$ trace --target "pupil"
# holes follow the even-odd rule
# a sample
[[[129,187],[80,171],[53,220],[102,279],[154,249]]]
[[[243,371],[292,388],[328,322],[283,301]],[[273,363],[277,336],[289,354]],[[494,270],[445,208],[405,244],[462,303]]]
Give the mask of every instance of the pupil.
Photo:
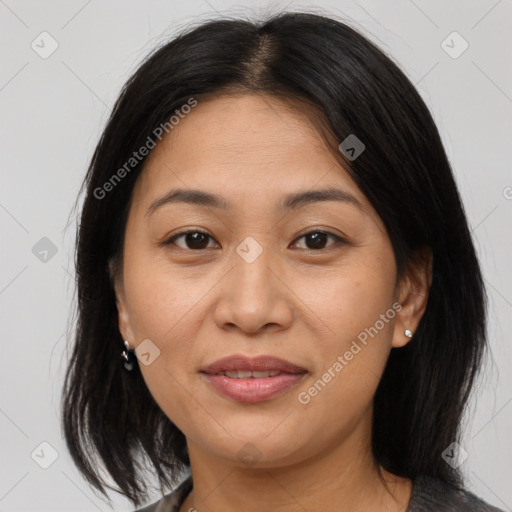
[[[193,233],[188,233],[186,236],[187,245],[191,246],[192,248],[201,249],[205,248],[207,244],[207,237],[205,234],[198,232],[191,232]]]
[[[322,248],[326,240],[327,236],[325,233],[315,233],[313,234],[307,235],[307,240],[312,241],[312,247],[308,243],[308,248],[316,248],[314,249]]]

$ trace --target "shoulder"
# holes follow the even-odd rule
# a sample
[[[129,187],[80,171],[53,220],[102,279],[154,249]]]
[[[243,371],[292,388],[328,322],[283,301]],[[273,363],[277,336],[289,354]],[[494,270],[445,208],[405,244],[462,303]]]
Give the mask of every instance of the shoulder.
[[[489,505],[469,491],[459,490],[447,484],[441,480],[424,475],[417,478],[414,482],[411,500],[407,512],[503,512],[503,510]],[[154,503],[136,511],[137,512],[178,512],[179,508],[192,488],[192,479],[190,475],[170,493]]]
[[[171,492],[160,499],[156,502],[136,511],[137,512],[178,512],[179,508],[191,490],[192,488],[192,480],[191,476],[189,476]]]
[[[414,482],[411,500],[407,512],[503,512],[502,510],[488,504],[467,490],[459,490],[439,479],[423,475],[417,478]]]

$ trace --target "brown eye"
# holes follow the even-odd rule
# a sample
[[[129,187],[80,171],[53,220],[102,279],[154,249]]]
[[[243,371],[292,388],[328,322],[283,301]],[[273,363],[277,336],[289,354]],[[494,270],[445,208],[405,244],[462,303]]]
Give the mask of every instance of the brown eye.
[[[331,233],[320,231],[313,231],[298,238],[298,240],[302,239],[306,239],[306,247],[301,247],[308,250],[322,250],[330,247],[338,242],[344,242],[343,239]],[[335,242],[327,247],[325,246],[329,238],[333,239]]]
[[[200,250],[206,249],[210,240],[214,240],[211,236],[206,233],[201,231],[195,230],[196,231],[191,231],[180,233],[174,236],[164,243],[167,245],[174,244],[183,249]],[[175,242],[180,239],[183,239],[185,245],[181,245]]]
[[[210,241],[214,240],[212,236],[205,232],[197,230],[193,230],[176,234],[162,244],[165,245],[175,245],[186,250],[204,250],[213,247],[208,245]],[[330,248],[338,243],[342,243],[346,241],[338,236],[328,232],[320,231],[312,231],[301,236],[296,240],[304,239],[306,242],[306,246],[301,248],[307,250],[319,251]],[[329,239],[334,242],[328,245]],[[178,240],[183,240],[179,243],[177,243]]]

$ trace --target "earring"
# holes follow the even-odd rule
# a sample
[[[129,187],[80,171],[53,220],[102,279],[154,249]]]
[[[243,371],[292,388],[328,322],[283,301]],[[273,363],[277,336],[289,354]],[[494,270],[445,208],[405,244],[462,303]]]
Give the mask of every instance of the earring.
[[[129,349],[129,341],[125,339],[124,344],[126,348],[121,354],[121,356],[123,360],[125,369],[129,371],[133,370],[134,366],[134,362],[136,358],[135,355],[135,350],[133,349]]]
[[[412,333],[409,329],[405,329],[405,336],[409,337],[410,338],[412,337]]]

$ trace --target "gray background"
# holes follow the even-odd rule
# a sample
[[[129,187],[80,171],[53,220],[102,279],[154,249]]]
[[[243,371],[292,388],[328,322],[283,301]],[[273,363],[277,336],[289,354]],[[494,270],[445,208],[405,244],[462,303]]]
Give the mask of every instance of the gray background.
[[[512,177],[509,152],[512,139],[512,74],[510,69],[512,6],[510,0],[452,1],[415,0],[305,3],[289,2],[232,4],[221,0],[191,0],[183,4],[157,0],[142,2],[83,0],[45,2],[0,0],[0,77],[1,143],[0,221],[1,231],[0,304],[2,347],[0,382],[0,511],[109,511],[107,504],[93,493],[74,467],[66,451],[59,425],[59,402],[68,338],[65,325],[72,309],[74,216],[69,217],[78,188],[112,105],[122,85],[144,56],[156,45],[190,22],[221,15],[253,14],[260,15],[285,9],[305,10],[342,16],[390,54],[416,85],[437,121],[461,190],[483,268],[490,298],[489,335],[494,361],[487,364],[478,395],[472,401],[473,418],[467,422],[464,446],[469,458],[462,465],[469,489],[505,510],[512,510],[511,462],[512,458],[512,402],[510,333],[512,329],[512,239],[509,226],[512,215]],[[116,511],[133,509],[128,501],[112,492]],[[49,36],[38,36],[45,30],[59,44],[55,52],[44,60],[39,54],[52,48]],[[465,42],[451,32],[456,31],[470,46],[459,56]],[[40,252],[53,243],[56,254]]]

